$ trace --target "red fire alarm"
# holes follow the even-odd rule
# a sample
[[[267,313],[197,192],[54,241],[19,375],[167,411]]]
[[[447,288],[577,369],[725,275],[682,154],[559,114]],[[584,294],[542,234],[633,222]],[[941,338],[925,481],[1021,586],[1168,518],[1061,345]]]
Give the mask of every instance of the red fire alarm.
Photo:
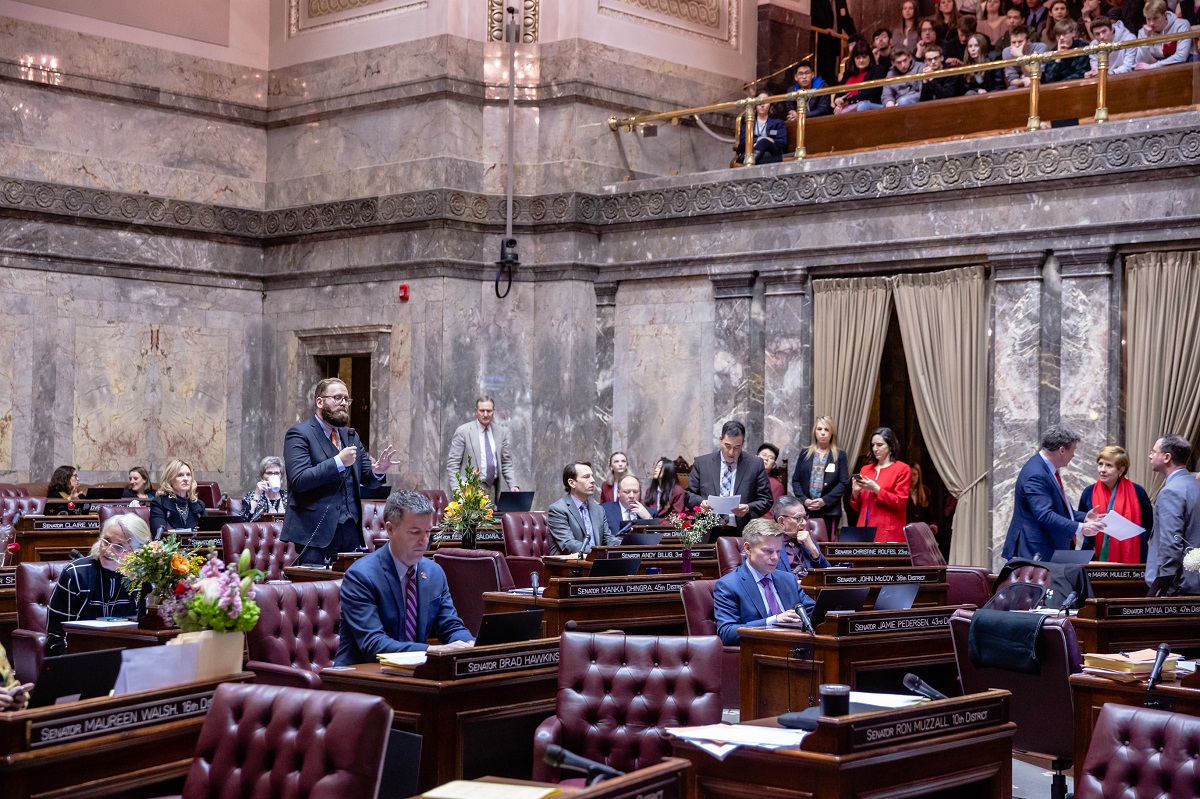
[[[398,291],[398,295],[399,301],[403,302],[407,302],[409,299],[409,284],[399,284]]]

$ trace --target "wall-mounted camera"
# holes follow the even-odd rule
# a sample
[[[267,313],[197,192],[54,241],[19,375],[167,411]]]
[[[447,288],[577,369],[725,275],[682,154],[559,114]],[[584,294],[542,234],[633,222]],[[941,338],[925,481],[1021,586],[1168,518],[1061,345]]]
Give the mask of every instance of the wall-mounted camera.
[[[513,238],[502,238],[500,248],[500,258],[497,262],[498,268],[495,283],[495,291],[497,298],[502,299],[506,297],[511,287],[513,275],[513,268],[519,264],[519,256],[517,252],[517,240]],[[502,293],[501,288],[502,279],[506,284]]]
[[[500,251],[500,258],[499,263],[504,264],[515,264],[519,263],[519,257],[517,251],[517,240],[514,238],[505,238],[501,240]]]

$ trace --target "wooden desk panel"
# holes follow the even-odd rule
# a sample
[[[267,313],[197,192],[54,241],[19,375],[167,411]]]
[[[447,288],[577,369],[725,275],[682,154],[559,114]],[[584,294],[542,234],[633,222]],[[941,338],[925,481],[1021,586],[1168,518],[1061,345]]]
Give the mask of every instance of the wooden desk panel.
[[[1164,598],[1140,598],[1107,598],[1087,600],[1072,621],[1082,652],[1107,653],[1157,647],[1158,643],[1169,642],[1175,652],[1192,655],[1200,653],[1200,597]]]
[[[913,607],[941,607],[947,604],[948,586],[945,567],[914,567],[909,565],[897,568],[835,568],[810,570],[801,581],[801,588],[813,598],[824,588],[866,587],[871,589],[864,609],[872,609],[879,588],[888,585],[916,583],[920,586]]]
[[[1148,587],[1145,581],[1145,564],[1133,565],[1107,563],[1089,563],[1084,566],[1091,587],[1093,596],[1097,598],[1122,598],[1145,597],[1148,591]]]
[[[12,650],[11,641],[12,632],[16,627],[15,574],[15,566],[0,567],[0,643],[10,655]]]
[[[422,791],[454,779],[472,779],[490,774],[527,780],[532,774],[533,732],[542,721],[554,714],[558,677],[558,643],[555,639],[462,650],[430,657],[426,664],[408,676],[385,673],[379,663],[361,664],[344,670],[326,668],[320,673],[324,690],[361,692],[383,697],[395,711],[394,728],[423,735],[419,784]],[[530,668],[522,660],[527,654],[535,664]]]
[[[98,516],[23,516],[17,524],[15,530],[16,541],[20,544],[20,550],[14,554],[13,563],[40,561],[68,561],[72,559],[70,553],[73,549],[85,554],[99,537],[99,525]]]
[[[588,576],[591,564],[600,559],[637,558],[641,560],[638,575],[645,575],[648,567],[659,567],[663,574],[682,574],[682,547],[676,543],[653,546],[628,546],[594,547],[584,561],[574,560],[561,560],[555,557],[545,557],[544,566],[547,579]],[[703,579],[718,579],[720,575],[715,545],[700,545],[692,548],[692,571],[701,575]]]
[[[822,683],[842,683],[862,691],[908,693],[901,680],[910,671],[948,695],[958,694],[957,669],[948,622],[956,607],[942,607],[894,611],[865,611],[825,620],[818,627],[817,635],[781,627],[741,629],[740,705],[745,718],[774,716],[791,710],[800,710],[817,703],[816,686]]]
[[[328,569],[297,566],[283,568],[284,578],[293,582],[305,582],[339,580],[344,576],[344,571],[336,569]]]
[[[67,654],[73,654],[117,648],[137,648],[161,645],[180,634],[180,629],[152,630],[144,630],[137,627],[136,623],[128,627],[96,628],[81,626],[72,622],[64,622],[63,627],[67,637]]]
[[[689,767],[687,761],[677,758],[666,758],[660,763],[631,772],[622,777],[610,779],[590,787],[578,787],[561,784],[557,785],[489,776],[475,780],[474,782],[554,789],[556,799],[687,799],[687,778]],[[422,799],[419,795],[410,799]]]

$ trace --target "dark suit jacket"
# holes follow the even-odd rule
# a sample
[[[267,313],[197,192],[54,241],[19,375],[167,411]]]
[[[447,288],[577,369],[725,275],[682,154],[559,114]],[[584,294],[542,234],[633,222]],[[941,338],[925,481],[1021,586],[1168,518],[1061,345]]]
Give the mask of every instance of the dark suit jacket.
[[[812,516],[819,516],[823,518],[834,517],[841,518],[841,500],[848,488],[851,480],[845,452],[839,448],[836,464],[827,463],[824,475],[824,483],[822,497],[827,505],[818,512],[808,514]],[[791,484],[793,496],[803,501],[810,498],[808,492],[810,474],[812,466],[812,458],[805,453],[793,471]]]
[[[785,120],[769,117],[765,123],[764,135],[773,141],[760,145],[757,139],[752,143],[752,149],[758,149],[770,155],[782,155],[786,150],[789,144]],[[744,132],[739,125],[739,132],[738,142],[735,149],[740,155],[744,155],[745,149]]]
[[[1037,556],[1048,562],[1056,549],[1070,549],[1079,524],[1086,514],[1070,509],[1051,468],[1039,451],[1025,463],[1017,477],[1013,514],[1002,553],[1004,558],[1019,557],[1033,559]]]
[[[733,494],[740,496],[742,502],[749,505],[750,513],[737,519],[736,526],[740,530],[752,519],[765,515],[771,508],[772,496],[768,477],[761,459],[744,451],[738,459]],[[693,464],[685,497],[686,507],[693,508],[712,495],[720,495],[720,487],[722,463],[720,451],[698,456]]]
[[[618,536],[622,536],[631,530],[627,529],[628,523],[622,520],[622,516],[623,508],[618,500],[609,502],[601,503],[601,507],[604,511],[609,531]],[[654,508],[647,507],[651,518],[657,518],[657,514]]]
[[[404,641],[404,621],[406,612],[401,582],[389,547],[383,546],[359,560],[345,573],[339,593],[341,614],[340,639],[334,665],[340,666],[374,662],[379,653],[426,650],[429,637],[436,637],[443,643],[472,639],[472,635],[456,613],[443,569],[427,557],[419,562],[417,632],[415,641]]]
[[[373,474],[371,458],[353,428],[338,428],[339,441],[343,447],[358,446],[358,458],[345,471],[345,476],[338,471],[336,460],[337,452],[314,415],[290,427],[285,436],[284,461],[289,492],[287,509],[280,537],[301,547],[310,546],[322,549],[330,544],[339,521],[338,509],[343,501],[344,479],[348,479],[353,492],[352,516],[361,526],[361,488],[382,486],[384,478]]]
[[[551,554],[570,554],[591,549],[586,543],[586,530],[574,498],[568,494],[553,503],[547,510],[547,528],[551,538]],[[615,546],[620,544],[620,540],[614,536],[607,523],[606,514],[599,504],[589,500],[588,509],[593,529],[605,546]]]
[[[714,613],[718,628],[718,634],[725,646],[737,646],[740,640],[737,631],[739,627],[763,627],[769,614],[749,566],[744,562],[739,567],[718,580],[714,588]],[[770,576],[783,610],[792,609],[801,602],[810,615],[815,603],[806,594],[800,591],[795,577],[788,571],[777,569]]]
[[[205,515],[206,511],[203,503],[198,500],[188,502],[188,514],[186,518],[180,515],[172,498],[165,495],[157,495],[149,502],[150,518],[149,523],[152,537],[157,538],[159,530],[174,529],[194,529],[198,524],[198,519]]]

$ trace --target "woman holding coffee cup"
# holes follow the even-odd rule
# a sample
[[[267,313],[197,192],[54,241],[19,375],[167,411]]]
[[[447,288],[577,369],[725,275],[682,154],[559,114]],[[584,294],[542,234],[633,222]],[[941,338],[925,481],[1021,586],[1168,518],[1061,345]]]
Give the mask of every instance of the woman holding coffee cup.
[[[282,487],[283,464],[281,458],[274,456],[267,456],[260,462],[260,479],[256,486],[243,497],[242,508],[242,518],[246,521],[255,521],[265,514],[283,514],[287,506],[287,492]]]

